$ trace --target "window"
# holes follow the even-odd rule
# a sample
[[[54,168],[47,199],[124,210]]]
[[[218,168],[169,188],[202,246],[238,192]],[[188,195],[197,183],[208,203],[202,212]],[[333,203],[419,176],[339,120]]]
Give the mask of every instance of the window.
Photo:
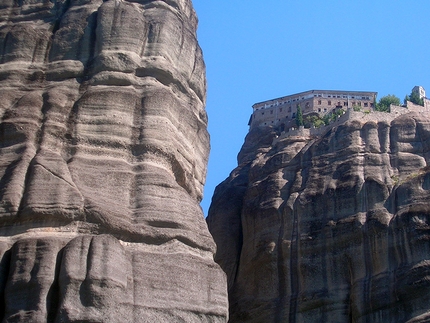
[[[331,101],[329,99],[328,104],[329,105],[331,105]]]
[[[263,112],[260,114],[264,115],[264,112]]]
[[[280,108],[279,111],[282,112],[282,108]]]
[[[318,112],[321,112],[321,108],[318,108]]]
[[[368,103],[366,101],[364,104],[364,107],[368,107]]]
[[[295,118],[295,113],[293,113],[292,118]]]
[[[273,110],[272,111],[271,109],[270,114],[273,114]]]
[[[288,112],[291,112],[291,105],[288,109]]]
[[[344,101],[343,104],[344,106],[348,106],[348,105],[347,101]]]
[[[358,102],[358,106],[361,106],[362,105],[361,102]]]
[[[318,105],[321,105],[322,101],[320,100],[318,100]]]

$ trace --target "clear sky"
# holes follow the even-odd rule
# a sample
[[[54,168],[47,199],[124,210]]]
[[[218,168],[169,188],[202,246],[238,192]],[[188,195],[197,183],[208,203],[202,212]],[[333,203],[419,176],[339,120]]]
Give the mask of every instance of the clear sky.
[[[198,38],[203,51],[207,72],[208,91],[206,107],[209,119],[209,130],[211,137],[211,151],[202,206],[206,217],[215,187],[224,180],[237,165],[237,156],[248,130],[247,125],[254,103],[313,89],[378,91],[378,98],[390,94],[398,96],[402,101],[415,85],[422,85],[430,98],[430,0],[328,0],[324,1],[310,0],[295,1],[291,0],[192,0],[199,19]]]

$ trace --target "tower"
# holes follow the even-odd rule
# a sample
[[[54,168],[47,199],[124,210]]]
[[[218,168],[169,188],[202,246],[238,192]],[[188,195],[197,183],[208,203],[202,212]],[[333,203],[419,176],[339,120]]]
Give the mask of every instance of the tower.
[[[426,97],[425,89],[421,86],[416,86],[412,89],[412,93],[416,93],[418,94],[420,99],[421,99]]]

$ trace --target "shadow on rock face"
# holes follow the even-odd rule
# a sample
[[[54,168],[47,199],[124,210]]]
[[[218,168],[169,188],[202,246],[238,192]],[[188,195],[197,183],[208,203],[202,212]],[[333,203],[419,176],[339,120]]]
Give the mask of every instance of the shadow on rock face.
[[[215,259],[227,273],[229,286],[230,321],[238,322],[427,322],[429,315],[429,218],[429,152],[428,139],[430,114],[409,113],[399,117],[393,116],[380,121],[365,121],[353,119],[333,128],[320,138],[292,136],[278,139],[273,145],[269,137],[273,131],[270,127],[251,130],[239,155],[238,166],[225,181],[217,187],[210,209],[207,221],[218,247]]]

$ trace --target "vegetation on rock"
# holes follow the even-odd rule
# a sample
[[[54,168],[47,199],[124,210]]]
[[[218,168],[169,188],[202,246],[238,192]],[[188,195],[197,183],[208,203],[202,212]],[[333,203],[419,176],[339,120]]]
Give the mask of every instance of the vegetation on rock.
[[[400,100],[397,96],[393,95],[388,95],[383,97],[382,97],[376,105],[375,108],[376,111],[386,112],[390,112],[390,105],[393,105],[400,106]]]
[[[298,127],[303,126],[304,124],[303,114],[300,106],[297,107],[296,123]]]
[[[421,99],[419,95],[416,91],[415,93],[413,90],[409,96],[407,95],[404,100],[405,104],[406,104],[407,101],[409,101],[417,105],[425,106],[424,105],[424,101],[422,97]]]

